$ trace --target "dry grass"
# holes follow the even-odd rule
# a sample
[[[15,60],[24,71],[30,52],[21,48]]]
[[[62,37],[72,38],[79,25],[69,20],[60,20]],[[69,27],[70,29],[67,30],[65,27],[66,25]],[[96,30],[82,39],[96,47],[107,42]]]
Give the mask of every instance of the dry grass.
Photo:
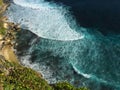
[[[2,56],[3,55],[7,61],[8,60],[9,62],[13,62],[18,63],[17,57],[16,56],[11,46],[7,45],[5,46],[4,47],[0,52]]]
[[[0,0],[0,5],[4,4],[3,3],[3,2],[4,1]]]

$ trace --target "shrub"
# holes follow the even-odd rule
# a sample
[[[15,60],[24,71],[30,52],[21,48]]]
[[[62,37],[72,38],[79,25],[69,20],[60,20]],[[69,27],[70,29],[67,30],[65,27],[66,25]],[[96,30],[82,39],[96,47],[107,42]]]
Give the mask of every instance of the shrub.
[[[14,63],[12,63],[6,62],[4,66],[5,66],[7,73],[6,75],[6,71],[4,74],[0,75],[0,80],[2,81],[4,90],[53,90],[52,87],[50,87],[48,83],[36,72],[33,70],[29,68],[18,65]]]
[[[6,31],[6,30],[3,26],[3,22],[0,21],[0,34],[4,35]]]
[[[59,83],[58,83],[54,85],[53,84],[54,90],[88,90],[86,87],[76,88],[67,82],[61,82]]]
[[[42,78],[40,74],[39,74],[33,70],[29,68],[25,67],[15,63],[9,62],[5,60],[4,59],[4,63],[1,59],[0,62],[0,64],[2,68],[1,70],[2,70],[0,74],[0,87],[2,84],[3,90],[88,90],[87,88],[83,87],[77,88],[73,86],[67,82],[63,82],[57,83],[51,86]]]

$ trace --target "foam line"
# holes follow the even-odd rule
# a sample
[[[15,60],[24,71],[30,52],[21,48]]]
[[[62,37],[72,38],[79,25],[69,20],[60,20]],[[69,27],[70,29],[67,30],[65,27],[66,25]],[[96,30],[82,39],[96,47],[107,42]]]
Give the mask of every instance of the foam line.
[[[76,40],[84,38],[84,37],[80,32],[79,34],[76,30],[77,25],[73,28],[71,28],[72,22],[73,24],[74,22],[74,20],[70,22],[68,22],[66,19],[65,15],[68,14],[66,9],[65,9],[61,6],[55,5],[57,4],[53,4],[46,2],[45,2],[42,0],[35,0],[37,1],[31,0],[13,0],[13,2],[17,5],[12,5],[10,9],[14,9],[14,11],[8,10],[8,12],[9,20],[20,24],[23,28],[27,28],[28,29],[39,36],[44,38],[58,40],[66,41],[69,40]],[[22,7],[19,7],[20,6]]]

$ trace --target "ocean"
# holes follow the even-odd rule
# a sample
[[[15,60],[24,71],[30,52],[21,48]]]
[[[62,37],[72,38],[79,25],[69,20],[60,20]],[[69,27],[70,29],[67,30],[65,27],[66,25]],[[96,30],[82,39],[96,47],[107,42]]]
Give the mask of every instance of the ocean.
[[[41,73],[46,80],[51,84],[61,81],[67,81],[76,86],[77,87],[82,86],[86,86],[93,90],[120,90],[120,24],[120,1],[116,0],[105,0],[107,1],[99,0],[71,0],[67,1],[63,0],[13,0],[13,2],[8,9],[4,15],[8,16],[9,21],[13,22],[20,25],[23,30],[19,36],[19,40],[20,42],[17,48],[19,48],[17,52],[18,56],[20,59],[21,63],[32,68],[37,71]],[[25,31],[27,30],[33,33],[32,34]]]

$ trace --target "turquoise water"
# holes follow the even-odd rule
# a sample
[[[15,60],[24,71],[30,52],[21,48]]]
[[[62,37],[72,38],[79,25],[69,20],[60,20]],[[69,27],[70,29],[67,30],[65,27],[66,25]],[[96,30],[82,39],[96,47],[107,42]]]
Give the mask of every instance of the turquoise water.
[[[24,65],[29,66],[37,71],[41,72],[46,80],[50,83],[54,83],[60,81],[66,80],[73,84],[77,86],[88,86],[94,90],[119,90],[120,80],[120,35],[119,33],[115,34],[110,34],[113,32],[109,32],[105,37],[103,33],[101,33],[100,29],[91,27],[91,28],[81,26],[70,12],[70,7],[66,6],[63,4],[57,4],[54,2],[47,2],[43,0],[35,0],[37,1],[31,0],[13,0],[15,4],[11,4],[11,5],[6,13],[6,14],[9,18],[9,21],[15,22],[20,24],[22,28],[30,30],[32,32],[38,36],[39,39],[27,38],[33,41],[29,42],[25,41],[31,46],[27,49],[27,52],[23,54],[25,55],[20,55],[21,61]],[[102,88],[101,84],[106,86],[106,87]],[[22,37],[21,36],[22,40],[26,40],[26,39]],[[24,43],[25,42],[21,43],[24,47]],[[105,88],[108,86],[109,88]],[[33,42],[38,42],[36,43]]]

